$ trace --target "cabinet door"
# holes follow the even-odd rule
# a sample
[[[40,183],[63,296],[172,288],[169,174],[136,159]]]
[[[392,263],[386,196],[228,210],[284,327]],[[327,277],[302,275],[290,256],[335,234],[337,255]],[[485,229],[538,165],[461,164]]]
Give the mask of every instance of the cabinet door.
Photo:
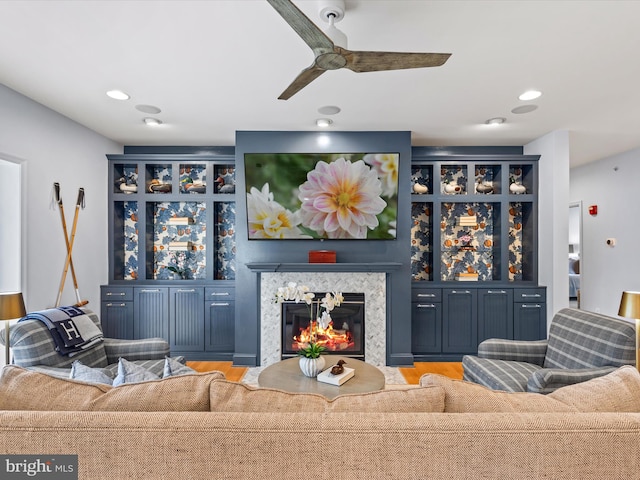
[[[169,341],[169,315],[168,288],[148,287],[134,288],[134,338],[138,339],[145,338],[159,337]]]
[[[428,302],[412,302],[412,351],[414,354],[427,353],[437,353],[441,352],[442,346],[442,308],[441,303],[437,302],[432,303]]]
[[[509,289],[480,289],[478,292],[478,330],[479,342],[489,338],[513,339],[513,290]]]
[[[133,326],[133,302],[130,301],[126,302],[101,302],[101,324],[105,338],[131,339],[134,339]]]
[[[172,351],[174,350],[182,352],[189,351],[204,351],[204,288],[170,288],[170,347]]]
[[[546,307],[545,303],[516,303],[514,306],[514,338],[518,340],[538,340],[546,338]]]
[[[101,288],[101,312],[100,317],[103,333],[107,338],[133,339],[133,288],[117,286],[103,285]]]
[[[233,353],[235,346],[235,302],[231,299],[226,298],[221,300],[207,301],[205,307],[205,336],[206,340],[205,349],[210,352],[216,352]]]
[[[477,291],[473,289],[443,289],[443,342],[442,351],[448,353],[477,353],[478,337],[476,307]]]
[[[546,311],[546,290],[543,286],[537,288],[524,288],[514,289],[514,338],[518,340],[537,340],[547,338]]]

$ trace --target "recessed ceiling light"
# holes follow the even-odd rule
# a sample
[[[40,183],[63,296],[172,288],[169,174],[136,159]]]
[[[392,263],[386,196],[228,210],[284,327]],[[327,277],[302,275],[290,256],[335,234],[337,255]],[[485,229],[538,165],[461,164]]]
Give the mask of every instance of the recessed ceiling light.
[[[139,111],[150,114],[156,114],[161,113],[161,109],[155,106],[151,105],[136,105],[135,108]]]
[[[490,119],[489,119],[485,122],[487,125],[496,126],[504,124],[506,121],[507,120],[503,117],[495,117]]]
[[[322,118],[316,120],[316,124],[318,127],[325,128],[329,127],[333,122],[333,121],[329,119]]]
[[[143,121],[144,123],[149,126],[158,126],[162,124],[163,122],[160,120],[155,118],[149,117],[147,117],[143,119]]]
[[[318,113],[322,114],[323,115],[333,115],[338,113],[342,110],[339,107],[335,106],[327,105],[329,106],[323,106],[318,109]]]
[[[539,107],[536,105],[522,105],[511,110],[512,113],[517,114],[523,114],[531,112],[537,109]]]
[[[120,90],[111,90],[106,92],[107,96],[114,99],[119,100],[127,100],[131,97],[130,96],[124,92]]]
[[[538,98],[542,95],[542,92],[535,90],[530,90],[521,94],[518,98],[523,101],[527,101],[532,100]]]

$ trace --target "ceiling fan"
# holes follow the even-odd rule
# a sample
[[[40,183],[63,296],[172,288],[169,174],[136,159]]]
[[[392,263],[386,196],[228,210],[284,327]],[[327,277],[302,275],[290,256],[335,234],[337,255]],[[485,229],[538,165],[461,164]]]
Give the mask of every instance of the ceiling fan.
[[[419,53],[399,52],[351,51],[337,45],[300,10],[289,0],[267,0],[270,4],[311,48],[315,55],[314,63],[300,73],[278,98],[282,100],[287,100],[326,71],[347,68],[357,73],[365,72],[442,66],[452,54],[446,53]],[[333,19],[329,19],[333,28]],[[328,14],[336,16],[332,11]]]

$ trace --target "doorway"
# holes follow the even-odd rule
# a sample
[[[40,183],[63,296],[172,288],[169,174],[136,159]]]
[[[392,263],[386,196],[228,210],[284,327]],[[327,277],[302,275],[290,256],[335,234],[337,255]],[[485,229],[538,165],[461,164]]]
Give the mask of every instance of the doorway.
[[[22,189],[21,164],[13,162],[0,158],[0,218],[2,218],[3,226],[0,230],[0,250],[3,254],[0,272],[0,292],[17,292],[22,290],[22,279],[21,275],[22,267],[22,216],[21,212],[22,206]],[[0,366],[5,363],[4,347],[1,347],[3,353],[0,357]],[[0,330],[4,330],[6,322],[0,322]]]
[[[21,233],[22,229],[21,218],[21,165],[0,158],[0,217],[3,223],[3,227],[0,231],[0,249],[3,253],[3,266],[0,270],[0,291],[21,291],[21,285]]]
[[[569,228],[568,251],[568,270],[569,292],[569,302],[571,307],[576,308],[580,308],[582,260],[581,242],[582,234],[581,224],[582,208],[582,202],[572,202],[569,206]]]

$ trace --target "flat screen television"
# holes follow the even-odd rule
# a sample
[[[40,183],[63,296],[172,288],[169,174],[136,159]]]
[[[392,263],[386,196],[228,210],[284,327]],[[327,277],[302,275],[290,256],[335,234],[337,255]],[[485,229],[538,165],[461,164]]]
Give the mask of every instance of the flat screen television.
[[[248,236],[250,240],[360,239],[373,240],[392,240],[396,238],[396,225],[398,209],[398,173],[399,153],[245,153],[244,160],[247,206]]]

